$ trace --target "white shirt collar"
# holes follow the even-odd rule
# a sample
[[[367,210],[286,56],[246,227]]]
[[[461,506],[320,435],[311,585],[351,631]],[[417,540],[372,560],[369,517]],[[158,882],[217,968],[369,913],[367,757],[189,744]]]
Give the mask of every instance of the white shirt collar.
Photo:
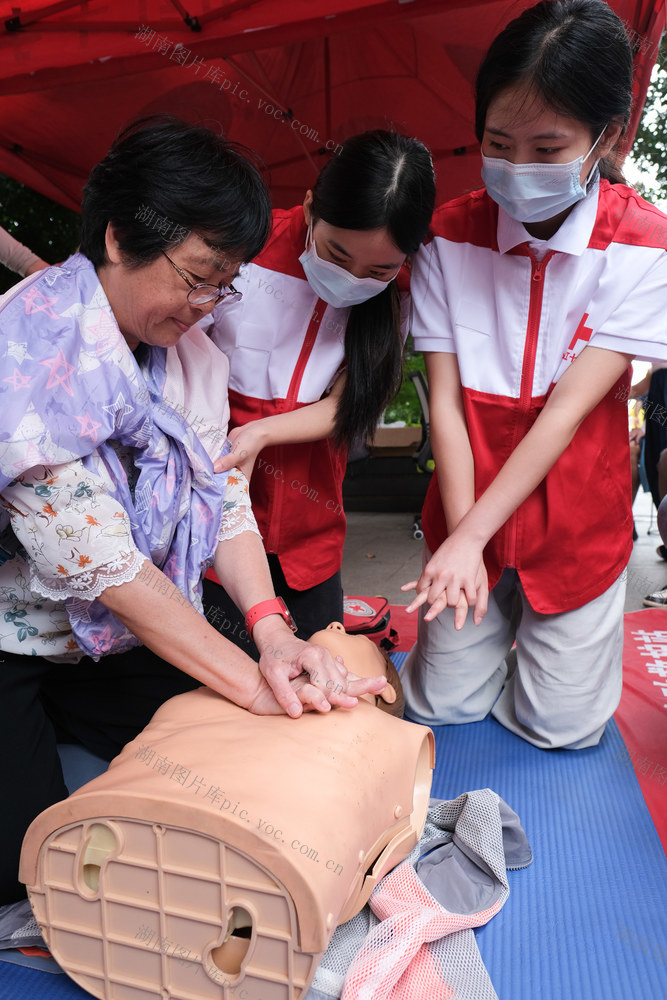
[[[580,256],[588,246],[597,215],[599,188],[599,174],[590,186],[585,197],[578,202],[554,235],[547,241],[538,241],[528,233],[523,224],[517,221],[507,214],[502,207],[498,208],[497,238],[499,251],[505,253],[517,246],[524,243],[534,244],[539,242],[546,252],[550,250],[558,251]]]

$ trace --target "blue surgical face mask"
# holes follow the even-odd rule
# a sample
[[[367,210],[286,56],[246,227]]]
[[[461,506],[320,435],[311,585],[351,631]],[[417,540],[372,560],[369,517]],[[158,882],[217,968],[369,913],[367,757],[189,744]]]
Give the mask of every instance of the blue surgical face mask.
[[[522,223],[542,222],[558,215],[585,197],[586,190],[596,172],[597,159],[582,187],[580,180],[582,167],[597,145],[605,131],[604,129],[587,154],[567,163],[513,163],[504,159],[482,155],[483,164],[481,175],[489,196],[513,218]]]
[[[318,296],[334,307],[343,308],[359,304],[375,296],[387,288],[389,281],[382,281],[372,278],[357,278],[335,263],[323,260],[317,254],[315,243],[312,237],[312,221],[306,237],[306,249],[299,258],[309,284]]]

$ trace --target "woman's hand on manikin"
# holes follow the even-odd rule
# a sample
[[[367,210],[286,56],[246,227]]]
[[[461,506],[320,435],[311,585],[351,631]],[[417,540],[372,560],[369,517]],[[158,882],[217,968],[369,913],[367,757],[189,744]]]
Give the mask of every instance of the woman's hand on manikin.
[[[276,700],[287,714],[297,718],[303,709],[327,712],[333,707],[354,708],[360,695],[367,694],[378,695],[386,684],[386,677],[360,677],[348,671],[341,657],[333,657],[327,649],[297,638],[281,619],[274,626],[268,618],[259,621],[253,631],[253,638],[260,653],[259,670],[268,683]]]
[[[417,595],[406,609],[410,613],[428,601],[430,605],[424,619],[430,621],[447,607],[455,608],[454,626],[458,630],[463,627],[469,609],[473,608],[473,620],[476,625],[480,624],[487,610],[488,602],[488,579],[483,557],[483,547],[466,536],[464,529],[458,527],[439,547],[425,566],[419,579],[403,585],[401,589],[405,591],[416,589]]]

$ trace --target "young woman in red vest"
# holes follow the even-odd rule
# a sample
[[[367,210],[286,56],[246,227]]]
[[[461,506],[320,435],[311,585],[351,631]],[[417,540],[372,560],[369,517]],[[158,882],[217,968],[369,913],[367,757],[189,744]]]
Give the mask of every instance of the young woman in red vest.
[[[250,495],[269,561],[277,594],[284,599],[304,638],[342,616],[341,562],[345,532],[342,491],[348,445],[373,434],[382,411],[399,387],[407,303],[402,267],[426,236],[435,201],[433,165],[427,148],[415,139],[378,129],[349,138],[325,166],[301,207],[274,211],[272,233],[264,250],[234,281],[243,298],[213,314],[212,339],[229,357],[230,438],[234,451],[215,468],[240,467],[251,480]],[[242,644],[247,638],[231,603],[209,588],[208,601],[225,610],[217,625]]]
[[[585,747],[597,744],[620,698],[625,569],[632,547],[627,408],[628,367],[632,357],[667,358],[665,311],[667,300],[667,219],[624,184],[615,152],[629,120],[632,97],[632,52],[621,21],[602,0],[554,0],[526,10],[494,40],[477,77],[476,133],[481,145],[485,188],[446,204],[435,213],[431,237],[412,268],[415,344],[427,354],[432,442],[437,468],[422,514],[427,550],[422,576],[403,589],[417,588],[411,609],[422,607],[418,638],[402,672],[409,717],[426,724],[474,722],[491,712],[503,725],[539,747]],[[506,658],[515,640],[517,667],[509,678]]]

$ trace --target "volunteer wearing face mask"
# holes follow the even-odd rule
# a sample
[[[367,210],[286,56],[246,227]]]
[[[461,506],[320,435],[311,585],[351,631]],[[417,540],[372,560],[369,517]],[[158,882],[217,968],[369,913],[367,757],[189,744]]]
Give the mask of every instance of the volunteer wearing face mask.
[[[422,576],[403,588],[418,590],[410,609],[421,607],[418,638],[402,672],[408,716],[425,724],[476,722],[490,712],[506,727],[540,748],[595,746],[620,699],[625,569],[632,547],[627,408],[628,367],[632,357],[667,359],[665,217],[624,184],[614,152],[629,120],[632,96],[632,52],[621,21],[602,0],[556,0],[540,3],[521,14],[494,40],[477,77],[476,134],[481,143],[485,188],[441,207],[434,216],[431,239],[416,258],[412,280],[414,343],[426,353],[430,395],[431,436],[436,465],[422,517],[427,549]],[[509,679],[506,657],[516,638],[517,668]]]
[[[250,496],[270,564],[276,593],[284,599],[304,639],[342,615],[341,563],[345,530],[342,490],[348,444],[373,434],[381,413],[400,385],[402,348],[408,311],[404,263],[425,238],[434,206],[435,184],[430,153],[418,140],[379,129],[350,137],[325,166],[301,207],[274,211],[272,233],[263,252],[234,279],[242,300],[214,313],[211,337],[230,359],[231,454],[216,464],[217,471],[238,466],[251,479]],[[227,614],[218,624],[230,638],[244,646],[245,633],[230,604],[213,584],[209,600]]]

